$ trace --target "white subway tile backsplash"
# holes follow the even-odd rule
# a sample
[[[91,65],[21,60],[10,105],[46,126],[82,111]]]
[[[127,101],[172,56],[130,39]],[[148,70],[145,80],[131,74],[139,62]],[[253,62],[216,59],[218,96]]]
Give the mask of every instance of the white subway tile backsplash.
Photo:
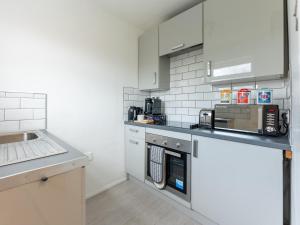
[[[179,81],[176,81],[176,87],[180,87],[189,86],[189,80],[183,80]]]
[[[174,101],[175,99],[175,95],[165,95],[164,98],[165,96],[165,101]]]
[[[33,119],[33,109],[6,109],[5,112],[5,120],[20,120]]]
[[[290,94],[289,79],[279,79],[267,81],[262,81],[215,85],[205,83],[206,72],[206,60],[203,54],[203,49],[198,49],[179,55],[170,58],[171,63],[170,76],[170,91],[159,91],[147,92],[146,96],[159,97],[164,101],[165,112],[169,121],[173,121],[197,123],[200,110],[204,108],[213,108],[216,104],[220,104],[220,92],[225,89],[229,89],[233,91],[233,98],[232,103],[235,104],[238,90],[242,88],[252,89],[251,96],[251,102],[255,104],[256,98],[256,89],[265,88],[269,88],[273,89],[274,104],[278,104],[281,110],[290,109]],[[139,104],[143,106],[143,101],[139,97],[135,98],[141,101],[131,101],[126,100],[126,95],[124,95],[124,106],[127,105]],[[125,94],[134,94],[134,88],[127,90],[123,89]],[[127,115],[128,108],[126,108],[124,114]]]
[[[184,73],[189,71],[189,66],[186,65],[186,66],[177,67],[176,69],[176,73]]]
[[[199,100],[197,101],[201,100],[204,100],[204,94],[202,93],[195,93],[193,94],[189,94],[189,100]]]
[[[182,60],[182,65],[187,65],[192,64],[196,62],[196,57],[195,56],[191,56],[191,57],[186,58]]]
[[[35,93],[34,96],[34,98],[46,99],[47,95],[45,94],[39,93]]]
[[[182,115],[188,115],[188,108],[176,108],[176,114],[179,115],[177,114]]]
[[[188,98],[188,94],[179,94],[181,95],[176,95],[176,99],[177,101],[190,100]]]
[[[20,108],[20,99],[18,98],[12,98],[0,97],[0,109],[9,109]]]
[[[34,109],[33,112],[34,117],[32,118],[37,119],[46,119],[46,110],[44,109]]]
[[[196,106],[196,102],[194,101],[182,101],[182,107],[191,108],[192,108]]]
[[[204,62],[200,62],[196,63],[189,65],[188,69],[189,71],[198,70],[204,70],[205,69],[205,65]]]
[[[176,61],[171,61],[170,66],[170,68],[174,68],[182,66],[182,60],[178,60]]]
[[[171,95],[180,94],[182,93],[182,88],[172,88],[171,87],[170,92]]]
[[[25,98],[21,98],[21,108],[33,108],[31,109],[40,108],[45,108],[46,106],[46,100],[44,99],[37,99]]]
[[[211,108],[212,106],[212,102],[210,101],[196,101],[196,107],[199,108]]]
[[[183,73],[182,75],[182,79],[191,79],[196,77],[196,71],[190,71],[192,72]]]
[[[27,93],[11,92],[7,92],[6,95],[6,97],[11,97],[18,98],[22,97],[29,98],[34,98],[34,94],[32,93]]]
[[[211,92],[212,90],[212,86],[210,85],[200,85],[196,87],[196,92]]]
[[[182,93],[186,94],[187,93],[195,93],[196,87],[194,86],[190,86],[186,87],[182,87]]]
[[[287,90],[286,88],[283,88],[279,89],[273,89],[273,98],[276,99],[283,99],[287,98]]]
[[[205,71],[207,70],[197,70],[196,73],[196,77],[205,77],[207,72]]]
[[[23,131],[38,130],[42,129],[46,129],[46,120],[44,119],[40,119],[42,120],[26,120],[20,121],[20,130]]]
[[[46,113],[46,107],[47,95],[40,93],[35,93],[1,92],[4,93],[0,98],[0,133],[11,132],[17,132],[22,130],[26,130],[26,127],[29,127],[29,124],[32,124],[31,128],[44,129],[46,128],[46,122],[47,118]],[[42,120],[43,122],[43,126],[40,125]]]
[[[0,122],[0,133],[14,132],[19,131],[19,121],[4,121]]]
[[[189,81],[189,85],[199,85],[204,84],[205,80],[204,78],[197,78],[193,79],[190,79]]]
[[[170,78],[171,81],[178,81],[182,80],[182,74],[174,74],[176,75],[171,75]]]

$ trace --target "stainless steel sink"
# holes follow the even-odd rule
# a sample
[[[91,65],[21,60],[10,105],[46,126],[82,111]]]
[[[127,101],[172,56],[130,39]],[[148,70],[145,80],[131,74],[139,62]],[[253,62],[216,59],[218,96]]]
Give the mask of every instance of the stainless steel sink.
[[[4,135],[0,136],[0,144],[7,144],[12,143],[25,141],[37,139],[39,137],[34,133],[17,133],[19,134],[14,134]]]

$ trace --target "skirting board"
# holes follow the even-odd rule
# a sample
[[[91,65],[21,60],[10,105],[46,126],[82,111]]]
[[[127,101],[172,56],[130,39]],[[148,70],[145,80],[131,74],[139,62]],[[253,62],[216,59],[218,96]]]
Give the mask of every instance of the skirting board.
[[[93,192],[89,193],[86,194],[86,199],[89,199],[109,189],[121,183],[126,181],[127,180],[127,176],[125,175],[120,178],[108,184]]]

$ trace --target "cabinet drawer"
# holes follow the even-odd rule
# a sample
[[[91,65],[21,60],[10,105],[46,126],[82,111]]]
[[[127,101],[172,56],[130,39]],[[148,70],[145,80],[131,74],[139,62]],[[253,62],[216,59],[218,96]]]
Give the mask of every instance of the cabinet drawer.
[[[140,127],[136,126],[127,125],[125,129],[126,135],[127,138],[131,138],[145,140],[145,129],[144,127]]]
[[[126,140],[126,171],[132,176],[142,181],[144,181],[145,155],[145,141],[140,139],[136,139],[129,137]]]

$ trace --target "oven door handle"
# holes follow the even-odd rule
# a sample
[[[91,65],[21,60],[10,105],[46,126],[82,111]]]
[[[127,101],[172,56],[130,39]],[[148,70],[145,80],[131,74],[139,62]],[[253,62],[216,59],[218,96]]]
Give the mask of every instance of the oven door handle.
[[[181,158],[181,154],[174,152],[166,150],[165,149],[165,154],[171,155],[176,157]]]

